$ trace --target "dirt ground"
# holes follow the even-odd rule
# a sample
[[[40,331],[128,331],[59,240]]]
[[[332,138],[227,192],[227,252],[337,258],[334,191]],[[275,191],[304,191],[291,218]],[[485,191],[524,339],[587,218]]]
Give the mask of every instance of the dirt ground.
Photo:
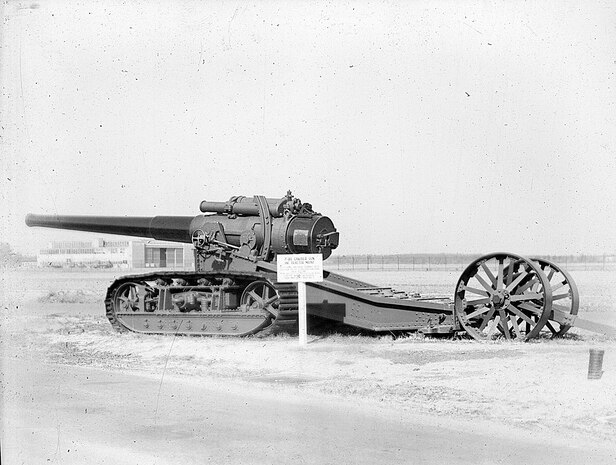
[[[445,340],[425,339],[419,335],[401,338],[339,335],[335,333],[311,334],[307,348],[300,348],[296,338],[284,335],[267,338],[204,338],[151,336],[115,333],[104,316],[102,301],[104,290],[116,272],[45,272],[33,271],[2,272],[2,301],[0,325],[3,359],[9,354],[25,354],[49,365],[89,367],[112,372],[137,372],[149,375],[179,376],[197,383],[203,380],[245,392],[262,389],[288,396],[315,396],[325,402],[352,399],[384,409],[428,415],[443,420],[480,421],[506,428],[554,435],[566,441],[592,443],[616,451],[613,439],[616,435],[616,339],[573,329],[565,339],[526,343],[504,342],[479,343],[469,340]],[[579,272],[575,275],[581,294],[580,316],[616,325],[614,291],[616,280],[613,272]],[[399,288],[431,294],[445,294],[456,284],[456,272],[406,272],[364,272],[346,273],[376,284],[393,284]],[[604,374],[600,380],[587,380],[589,348],[605,349]],[[6,380],[2,380],[4,410],[10,401],[5,390]]]

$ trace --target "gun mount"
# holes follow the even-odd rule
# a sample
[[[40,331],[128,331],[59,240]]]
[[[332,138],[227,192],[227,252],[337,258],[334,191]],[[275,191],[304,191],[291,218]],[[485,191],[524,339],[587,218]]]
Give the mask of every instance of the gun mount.
[[[233,197],[227,202],[213,202],[203,201],[200,206],[201,211],[208,214],[194,217],[184,216],[129,217],[91,216],[27,215],[25,224],[32,226],[151,238],[165,241],[193,243],[200,261],[200,269],[205,269],[208,256],[216,256],[216,263],[225,262],[228,268],[233,258],[238,257],[252,261],[262,260],[272,262],[278,253],[322,253],[324,260],[331,255],[332,250],[338,246],[339,234],[329,218],[313,211],[312,206],[295,198],[289,192],[282,199],[268,199],[261,196],[249,197]]]
[[[261,260],[271,262],[277,254],[302,253],[321,253],[324,259],[328,258],[333,250],[338,246],[339,234],[329,218],[313,211],[312,206],[295,198],[289,192],[281,199],[270,199],[260,196],[252,197],[232,197],[227,203],[203,201],[200,206],[201,212],[210,214],[197,217],[192,221],[190,229],[192,241],[198,253],[198,258],[202,260],[216,254],[216,263],[227,262],[234,257],[239,257],[253,261]]]
[[[288,192],[286,196],[277,198],[235,196],[225,202],[202,201],[200,205],[201,216],[113,217],[91,216],[26,215],[26,225],[149,238],[194,244],[195,272],[167,271],[127,276],[118,279],[108,288],[105,300],[107,317],[116,330],[158,334],[233,335],[263,334],[296,327],[298,310],[297,286],[293,283],[279,283],[276,278],[276,257],[281,254],[304,253],[321,253],[326,260],[339,245],[339,234],[329,218],[318,213]],[[322,282],[307,284],[307,314],[374,331],[420,331],[432,335],[451,335],[465,333],[478,340],[502,337],[509,339],[527,340],[545,333],[554,337],[561,336],[573,326],[614,335],[616,330],[605,325],[592,324],[578,318],[579,295],[572,277],[558,265],[543,259],[528,259],[515,254],[497,253],[481,257],[469,265],[458,281],[454,297],[420,297],[377,286],[327,271]]]

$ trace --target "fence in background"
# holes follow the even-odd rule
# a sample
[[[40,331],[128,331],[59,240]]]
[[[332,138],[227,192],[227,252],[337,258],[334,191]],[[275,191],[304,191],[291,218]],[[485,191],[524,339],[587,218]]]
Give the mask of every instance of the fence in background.
[[[448,271],[461,271],[480,255],[453,254],[449,255],[439,254],[406,254],[404,255],[357,255],[333,256],[327,260],[325,267],[329,269],[348,270],[369,270],[373,271],[386,270]],[[607,254],[603,255],[581,255],[570,256],[539,255],[535,257],[551,260],[569,270],[616,271],[616,255]]]

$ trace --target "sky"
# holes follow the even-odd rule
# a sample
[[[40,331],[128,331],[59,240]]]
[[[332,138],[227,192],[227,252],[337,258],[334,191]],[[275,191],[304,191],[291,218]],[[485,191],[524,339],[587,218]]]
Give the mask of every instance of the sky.
[[[524,254],[616,253],[616,89],[616,2],[410,1],[406,2],[290,1],[275,2],[113,1],[2,2],[0,40],[0,236],[19,251],[32,253],[52,240],[88,239],[99,235],[25,227],[26,213],[141,216],[198,214],[201,199],[224,201],[235,195],[282,197],[288,190],[333,220],[341,235],[337,254],[436,253],[484,253],[503,251]]]

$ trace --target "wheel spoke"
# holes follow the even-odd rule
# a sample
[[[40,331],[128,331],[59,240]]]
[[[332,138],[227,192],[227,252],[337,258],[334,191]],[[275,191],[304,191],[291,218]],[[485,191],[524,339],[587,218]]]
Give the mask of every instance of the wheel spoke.
[[[487,325],[490,320],[493,316],[496,310],[494,307],[492,307],[489,312],[489,313],[485,315],[479,328],[479,331],[483,331]]]
[[[511,337],[508,326],[508,320],[507,316],[502,308],[499,311],[500,320],[499,322],[505,336],[506,340],[511,340]]]
[[[517,316],[521,318],[529,324],[534,324],[534,322],[526,315],[522,312],[516,307],[510,304],[508,307],[508,310]]]
[[[570,314],[570,307],[556,304],[555,303],[552,307],[554,311],[558,311],[562,313],[569,314]]]
[[[523,292],[527,289],[531,288],[533,286],[538,283],[538,281],[535,276],[535,278],[530,280],[523,285],[518,289],[516,291],[518,294]]]
[[[529,303],[522,303],[518,305],[518,308],[529,311],[535,315],[541,315],[542,313],[541,309],[538,308],[534,306]]]
[[[249,294],[253,299],[255,303],[261,304],[263,303],[263,299],[253,290],[254,291],[250,291]]]
[[[487,312],[492,308],[490,307],[485,307],[481,309],[479,309],[469,314],[465,315],[465,318],[469,320],[483,314]]]
[[[498,316],[491,322],[494,324],[490,325],[488,321],[488,329],[486,334],[488,338],[491,338],[495,331],[497,330],[499,322],[500,322],[500,317]]]
[[[476,275],[475,277],[480,284],[484,287],[488,294],[492,294],[494,290],[480,275]]]
[[[508,266],[507,267],[507,271],[505,283],[505,287],[509,286],[513,278],[514,273],[515,273],[514,269],[514,265],[512,260],[510,260],[510,262]]]
[[[479,299],[472,301],[467,302],[467,306],[471,306],[474,307],[477,305],[485,304],[489,304],[490,302],[490,298],[486,297],[486,298]]]
[[[489,268],[485,263],[480,264],[492,284],[492,286],[496,286],[497,283],[496,278],[493,274],[491,270]]]
[[[552,301],[564,299],[570,297],[570,294],[568,293],[564,294],[557,295],[552,297]]]
[[[565,286],[566,286],[567,283],[565,282],[563,282],[559,284],[554,286],[551,288],[552,292],[554,292],[559,289],[560,289]]]
[[[501,258],[498,261],[498,265],[497,286],[497,290],[499,291],[503,289],[503,282],[504,264],[504,260],[505,259]]]
[[[507,286],[506,291],[510,292],[529,274],[525,271],[524,271],[519,274],[516,279]]]
[[[511,301],[524,301],[541,299],[545,296],[544,295],[543,293],[527,293],[529,294],[515,295],[511,295],[510,298]]]
[[[546,325],[550,330],[553,334],[554,335],[556,335],[558,333],[549,320],[548,322],[547,320]]]
[[[468,286],[464,286],[464,290],[468,292],[476,294],[481,295],[488,297],[489,296],[488,292],[474,288]]]
[[[517,317],[515,316],[511,317],[511,315],[510,314],[510,319],[512,323],[512,326],[514,330],[517,339],[523,339],[523,337],[518,324]]]

